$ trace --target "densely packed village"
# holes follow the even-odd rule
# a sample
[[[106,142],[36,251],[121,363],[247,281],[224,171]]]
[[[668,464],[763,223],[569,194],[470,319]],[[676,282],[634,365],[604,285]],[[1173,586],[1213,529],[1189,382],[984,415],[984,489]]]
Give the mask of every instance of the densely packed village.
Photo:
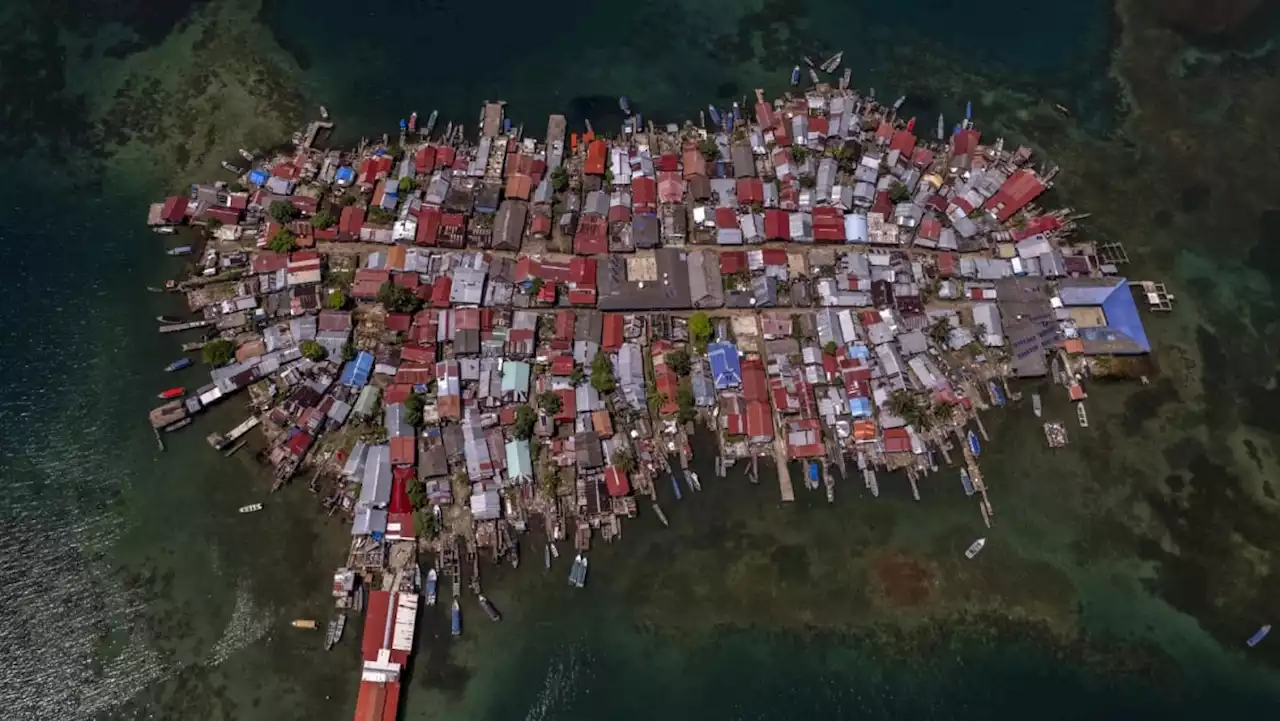
[[[552,115],[542,142],[510,123],[502,103],[485,104],[477,139],[452,126],[437,134],[403,123],[400,136],[347,151],[314,149],[311,132],[289,153],[250,164],[236,181],[197,186],[152,207],[152,225],[202,225],[208,240],[191,279],[178,283],[207,338],[197,343],[211,367],[209,383],[152,412],[155,427],[170,427],[243,390],[255,415],[234,432],[209,437],[221,449],[260,423],[279,486],[297,475],[351,521],[352,553],[334,588],[343,605],[360,574],[373,588],[399,588],[412,547],[437,550],[441,570],[454,576],[481,553],[514,556],[532,518],[585,551],[593,534],[615,538],[640,497],[670,493],[668,452],[687,466],[691,453],[716,457],[717,474],[736,461],[777,458],[783,500],[794,498],[785,464],[804,460],[804,485],[834,484],[827,465],[858,464],[843,474],[877,492],[876,469],[906,469],[912,482],[958,450],[972,470],[963,483],[988,522],[993,511],[976,466],[975,411],[1010,399],[1007,378],[1052,376],[1077,401],[1090,373],[1113,371],[1150,350],[1129,284],[1099,246],[1072,241],[1069,211],[1046,212],[1034,205],[1056,171],[1032,167],[1030,150],[985,137],[967,120],[930,140],[893,109],[852,91],[823,86],[775,100],[711,111],[718,124],[654,127],[631,115],[619,135],[567,134],[565,118]],[[713,429],[719,448],[693,446],[686,437],[697,423]],[[389,647],[366,641],[367,668]],[[374,685],[395,682],[384,668]]]

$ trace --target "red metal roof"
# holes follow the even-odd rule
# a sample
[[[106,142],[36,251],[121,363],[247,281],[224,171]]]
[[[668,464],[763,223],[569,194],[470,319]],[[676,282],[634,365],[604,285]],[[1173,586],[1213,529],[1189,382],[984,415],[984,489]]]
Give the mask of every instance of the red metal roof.
[[[765,265],[780,266],[786,266],[788,261],[786,251],[780,248],[766,248],[761,251],[762,255],[762,260]]]
[[[605,480],[607,490],[610,496],[619,497],[627,495],[630,491],[628,477],[625,471],[615,466],[609,465],[605,471]]]
[[[364,208],[353,206],[343,207],[340,217],[338,229],[340,234],[352,238],[358,237],[364,224],[365,212]]]
[[[612,313],[603,315],[603,323],[602,342],[601,347],[605,350],[616,350],[620,348],[623,342],[624,319],[621,314]]]
[[[399,403],[403,403],[411,394],[413,390],[412,385],[407,383],[394,383],[388,386],[383,396],[383,402],[388,405]]]
[[[722,274],[726,275],[741,272],[747,270],[747,259],[745,251],[729,251],[720,253],[720,269]]]
[[[739,205],[762,204],[764,200],[763,185],[763,181],[759,178],[739,178],[736,182],[736,193]]]
[[[824,206],[816,208],[812,212],[814,241],[819,242],[837,242],[841,243],[845,241],[845,231],[843,213],[837,208]]]
[[[944,277],[950,277],[956,274],[957,259],[955,253],[947,252],[943,252],[937,254],[937,262],[939,274]]]
[[[587,174],[604,175],[608,152],[607,144],[602,140],[593,140],[588,146],[583,172]]]
[[[715,212],[715,219],[716,227],[722,229],[735,229],[739,227],[739,222],[736,212],[730,208],[717,208]]]
[[[545,235],[550,234],[552,227],[552,220],[550,216],[540,213],[531,214],[529,232],[530,235]]]
[[[971,154],[978,146],[980,138],[980,131],[971,128],[963,130],[951,137],[951,156],[954,157],[962,156]]]
[[[575,257],[570,260],[569,267],[570,283],[577,288],[587,288],[592,289],[596,288],[597,262],[595,258],[583,257]]]
[[[770,209],[765,211],[764,216],[765,241],[790,241],[790,229],[789,216],[787,212],[779,209]]]
[[[422,246],[435,246],[438,242],[438,234],[441,218],[441,213],[438,209],[430,208],[424,208],[419,211],[415,235],[415,244]]]
[[[576,415],[576,397],[575,392],[571,389],[564,389],[555,391],[561,402],[561,408],[559,412],[555,414],[554,419],[558,422],[574,422]]]
[[[164,201],[161,214],[161,219],[168,223],[173,224],[179,223],[184,219],[187,205],[187,198],[180,196],[170,196]]]
[[[614,205],[609,208],[607,217],[609,222],[625,222],[631,220],[631,209],[624,205]]]
[[[695,175],[707,176],[707,161],[698,148],[696,143],[689,141],[685,143],[683,150],[683,177],[687,179]]]
[[[890,145],[890,150],[898,150],[903,157],[910,158],[914,150],[916,142],[916,138],[913,133],[906,130],[899,130],[894,133]]]
[[[415,164],[416,172],[422,174],[433,172],[437,159],[437,152],[434,146],[428,145],[418,150],[415,155]]]
[[[767,403],[760,401],[751,401],[746,404],[745,423],[746,435],[754,438],[773,437],[774,433],[770,409]]]
[[[653,212],[657,199],[657,185],[655,179],[648,177],[638,177],[632,179],[632,202],[636,212]]]
[[[389,440],[391,463],[396,466],[411,464],[415,461],[415,444],[413,436],[397,436]],[[394,485],[393,487],[393,503],[394,501]]]
[[[254,254],[251,263],[251,270],[253,274],[269,273],[278,271],[287,267],[288,263],[288,256],[270,251],[260,251]]]
[[[202,215],[202,219],[207,220],[216,219],[224,225],[234,225],[240,222],[240,211],[232,208],[219,206],[206,208]]]
[[[994,212],[997,221],[1002,222],[1006,220],[1045,190],[1045,185],[1031,170],[1021,169],[1013,174],[989,200],[983,206],[988,210]]]
[[[574,311],[568,310],[561,310],[556,313],[554,335],[553,337],[561,339],[572,340],[574,332],[575,320],[575,315]]]
[[[431,297],[432,306],[436,308],[449,308],[452,283],[452,276],[443,276],[438,278],[433,286]]]
[[[758,357],[741,360],[741,366],[743,381],[743,396],[748,401],[765,401],[768,397],[768,389],[766,376],[762,361]]]
[[[932,215],[927,215],[921,221],[918,232],[918,237],[937,241],[940,237],[942,226],[941,221],[936,217]]]
[[[566,376],[572,374],[574,366],[574,360],[572,356],[564,355],[553,358],[550,367],[550,372],[554,375],[562,375]]]
[[[673,153],[667,153],[659,156],[655,162],[655,169],[660,172],[677,171],[680,169],[680,159],[678,155]]]
[[[569,304],[576,306],[594,306],[597,301],[597,294],[595,289],[573,289],[568,292],[567,297]]]
[[[909,434],[905,428],[897,428],[893,429],[886,429],[883,433],[885,452],[890,453],[911,452],[911,446]]]
[[[354,718],[354,721],[396,721],[400,691],[400,685],[398,681],[393,681],[385,684],[362,680],[360,686]]]
[[[607,220],[603,217],[592,215],[584,215],[580,220],[574,239],[574,252],[581,255],[595,255],[607,253]]]

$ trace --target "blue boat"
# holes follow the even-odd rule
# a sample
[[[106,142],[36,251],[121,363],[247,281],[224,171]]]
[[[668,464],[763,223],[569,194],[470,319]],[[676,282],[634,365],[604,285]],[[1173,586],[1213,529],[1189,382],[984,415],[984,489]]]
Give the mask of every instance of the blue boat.
[[[407,128],[408,124],[406,120],[404,119],[400,119],[399,124],[399,126],[401,130],[405,130]]]
[[[735,123],[739,123],[741,119],[740,112],[740,107],[738,102],[734,100],[732,107],[732,116]]]
[[[966,120],[970,120],[972,116],[972,105],[970,101],[966,101],[965,118]]]
[[[456,597],[452,605],[451,615],[452,635],[456,637],[461,635],[462,631],[462,621],[460,608]]]
[[[1254,647],[1264,639],[1269,633],[1272,625],[1268,624],[1261,627],[1248,639],[1247,644],[1250,647]]]
[[[708,106],[709,116],[715,126],[720,126],[722,123],[722,119],[720,113],[714,106],[709,104]]]
[[[625,96],[620,96],[618,100],[619,106],[623,113],[627,115],[631,115],[631,110],[628,97],[624,95]]]
[[[193,362],[188,358],[182,358],[172,362],[166,366],[164,370],[167,372],[171,372],[181,370],[191,366]]]
[[[967,432],[967,438],[970,449],[975,456],[980,455],[981,451],[977,437],[972,430]]]
[[[992,380],[993,381],[988,381],[988,388],[992,401],[996,406],[1001,407],[1005,405],[1006,399],[1002,391],[996,382]]]
[[[433,566],[428,572],[427,577],[427,589],[426,600],[428,606],[434,606],[437,599],[437,589],[438,575],[436,570]]]
[[[193,249],[191,245],[184,245],[175,247],[166,251],[169,256],[183,256],[191,253]]]
[[[644,127],[642,115],[641,113],[635,113],[635,127],[637,132],[642,131]]]
[[[797,86],[800,80],[801,74],[801,69],[799,65],[795,65],[793,69],[790,82],[792,86]]]
[[[960,476],[965,492],[966,496],[973,496],[975,489],[972,483],[971,477],[966,468],[960,468]]]
[[[820,484],[820,467],[818,463],[811,461],[808,466],[807,484],[810,489],[817,489]]]
[[[672,486],[677,500],[682,500],[682,494],[679,482],[674,472],[673,472],[671,477],[672,481]]]
[[[503,132],[510,132],[512,123],[510,118],[504,118],[503,125]]]

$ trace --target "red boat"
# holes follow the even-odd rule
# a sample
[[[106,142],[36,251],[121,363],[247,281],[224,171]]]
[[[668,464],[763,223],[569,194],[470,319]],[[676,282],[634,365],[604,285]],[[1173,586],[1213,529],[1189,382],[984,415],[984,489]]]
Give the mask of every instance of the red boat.
[[[175,387],[165,390],[158,394],[158,397],[165,400],[181,397],[185,391],[183,387]]]

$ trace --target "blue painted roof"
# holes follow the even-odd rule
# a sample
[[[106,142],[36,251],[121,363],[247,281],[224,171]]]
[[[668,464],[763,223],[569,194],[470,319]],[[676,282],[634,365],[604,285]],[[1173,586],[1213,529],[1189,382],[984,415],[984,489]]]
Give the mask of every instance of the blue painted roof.
[[[872,413],[870,401],[867,397],[853,397],[848,399],[850,414],[856,418],[864,418],[871,417]]]
[[[253,170],[248,175],[248,180],[255,185],[262,185],[266,183],[269,177],[268,173],[262,170]]]
[[[340,384],[352,387],[363,387],[368,383],[374,363],[374,356],[368,352],[362,351],[351,361],[344,366],[340,379]]]
[[[713,343],[708,346],[708,357],[714,382],[717,389],[724,389],[742,384],[742,378],[739,354],[735,346],[725,343]]]
[[[1062,285],[1059,289],[1059,294],[1065,306],[1100,306],[1106,321],[1106,326],[1079,329],[1079,335],[1084,342],[1129,343],[1135,353],[1146,353],[1150,351],[1150,343],[1146,335],[1136,303],[1126,278],[1115,278],[1110,283],[1091,286]],[[1122,352],[1114,348],[1108,348],[1109,353]]]
[[[337,170],[335,177],[339,181],[350,181],[355,179],[355,170],[349,166],[343,166]]]

